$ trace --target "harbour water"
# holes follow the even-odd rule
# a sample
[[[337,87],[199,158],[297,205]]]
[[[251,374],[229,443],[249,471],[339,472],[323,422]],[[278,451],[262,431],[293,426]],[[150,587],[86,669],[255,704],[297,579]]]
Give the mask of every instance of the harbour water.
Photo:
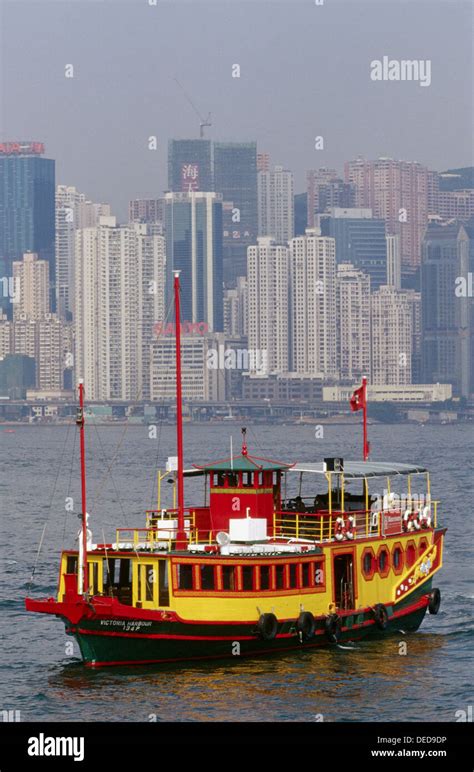
[[[25,613],[23,600],[37,559],[31,594],[41,597],[55,594],[61,548],[74,546],[80,520],[66,508],[72,497],[75,513],[80,509],[78,441],[75,427],[19,426],[8,432],[0,426],[0,492],[3,554],[1,560],[1,615],[0,710],[19,711],[20,721],[354,721],[457,721],[474,701],[471,675],[474,634],[473,537],[471,491],[473,476],[471,425],[417,427],[409,424],[371,426],[372,460],[415,462],[431,470],[433,498],[440,499],[439,524],[448,526],[444,566],[433,583],[441,589],[442,603],[438,616],[427,615],[418,633],[396,635],[383,641],[362,642],[265,658],[201,664],[89,670],[82,666],[76,643],[65,635],[63,623],[53,617]],[[157,427],[156,438],[148,426],[89,427],[87,436],[88,504],[94,541],[114,541],[115,527],[143,526],[145,509],[156,507],[156,468],[164,470],[167,456],[175,454],[174,430],[171,426]],[[328,456],[360,459],[361,432],[354,426],[324,426],[323,437],[310,426],[260,426],[248,429],[249,452],[286,461],[316,461]],[[235,452],[240,440],[239,424],[185,426],[185,466],[229,455],[230,434]],[[187,504],[202,502],[202,480],[188,480],[185,485]],[[162,487],[170,505],[171,488],[164,480]],[[37,552],[45,524],[44,538],[38,560]]]

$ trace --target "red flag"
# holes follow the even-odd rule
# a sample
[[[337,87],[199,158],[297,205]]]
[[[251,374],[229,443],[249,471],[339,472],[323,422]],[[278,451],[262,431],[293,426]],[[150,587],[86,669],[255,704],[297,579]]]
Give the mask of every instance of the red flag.
[[[352,411],[354,412],[364,408],[365,407],[364,390],[364,386],[359,387],[361,388],[356,389],[350,399],[350,406]]]

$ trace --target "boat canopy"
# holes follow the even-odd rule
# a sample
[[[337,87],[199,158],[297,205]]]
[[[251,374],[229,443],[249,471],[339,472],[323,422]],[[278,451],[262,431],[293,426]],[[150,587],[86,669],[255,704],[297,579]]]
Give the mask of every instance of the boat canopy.
[[[375,477],[387,477],[401,475],[422,474],[428,471],[425,467],[410,464],[382,462],[360,462],[344,461],[342,470],[331,471],[331,475],[340,475],[347,479],[361,479]],[[324,462],[319,462],[315,463],[298,463],[288,470],[292,472],[326,475],[327,471]]]
[[[232,471],[236,472],[261,471],[285,471],[292,467],[291,463],[280,462],[243,453],[238,455],[223,459],[204,465],[193,465],[197,471],[202,473],[214,471]],[[187,470],[184,472],[189,474],[192,470]]]

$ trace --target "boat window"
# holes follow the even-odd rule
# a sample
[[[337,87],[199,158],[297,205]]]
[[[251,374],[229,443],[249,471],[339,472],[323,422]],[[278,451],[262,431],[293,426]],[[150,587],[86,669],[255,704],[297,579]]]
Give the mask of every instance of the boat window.
[[[416,550],[414,544],[410,543],[407,548],[406,553],[406,564],[409,569],[414,563],[416,558]]]
[[[184,590],[193,590],[193,575],[192,564],[177,564],[178,584],[178,588]]]
[[[298,586],[298,573],[297,569],[298,569],[297,563],[291,563],[289,566],[289,589],[296,589]]]
[[[313,563],[314,573],[314,586],[324,585],[324,565],[322,560]]]
[[[302,564],[302,587],[309,587],[311,583],[310,580],[310,562],[306,562]]]
[[[104,594],[117,597],[120,602],[131,605],[132,601],[132,563],[130,558],[105,558],[103,562],[103,578],[104,576],[103,588]]]
[[[235,570],[234,566],[230,565],[222,565],[222,575],[223,589],[232,591],[236,588],[235,577]]]
[[[373,569],[373,556],[371,552],[366,552],[364,556],[363,563],[363,572],[367,575],[371,573]]]
[[[242,474],[242,478],[243,486],[245,487],[253,487],[252,474],[252,472],[246,472]]]
[[[167,560],[158,560],[159,572],[159,606],[169,606],[169,590],[168,573]]]
[[[402,565],[402,552],[400,547],[396,547],[393,552],[393,565],[394,569],[399,569]]]
[[[242,587],[243,591],[253,591],[253,574],[254,570],[252,566],[242,566]]]
[[[285,566],[283,565],[277,565],[276,568],[276,588],[278,589],[282,589],[284,588]]]
[[[68,555],[66,561],[66,573],[69,574],[77,574],[78,570],[78,557],[73,555]]]
[[[202,564],[199,566],[200,570],[201,588],[203,591],[210,590],[214,590],[214,567],[215,566],[211,565]]]
[[[238,478],[236,473],[232,472],[231,472],[227,474],[228,482],[228,486],[231,487],[236,487],[238,482]]]
[[[378,560],[378,567],[379,571],[383,572],[387,569],[388,561],[388,553],[386,549],[384,549],[379,553]]]
[[[260,590],[266,590],[270,589],[270,566],[266,565],[267,566],[260,566]]]

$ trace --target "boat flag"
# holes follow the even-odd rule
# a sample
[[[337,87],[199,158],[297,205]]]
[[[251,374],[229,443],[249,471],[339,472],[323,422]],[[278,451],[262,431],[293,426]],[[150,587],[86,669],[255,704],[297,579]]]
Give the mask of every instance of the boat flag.
[[[362,386],[354,391],[350,399],[350,403],[351,411],[363,410],[363,458],[365,462],[368,458],[370,450],[370,445],[367,438],[367,381],[366,377],[363,377],[362,382]]]

